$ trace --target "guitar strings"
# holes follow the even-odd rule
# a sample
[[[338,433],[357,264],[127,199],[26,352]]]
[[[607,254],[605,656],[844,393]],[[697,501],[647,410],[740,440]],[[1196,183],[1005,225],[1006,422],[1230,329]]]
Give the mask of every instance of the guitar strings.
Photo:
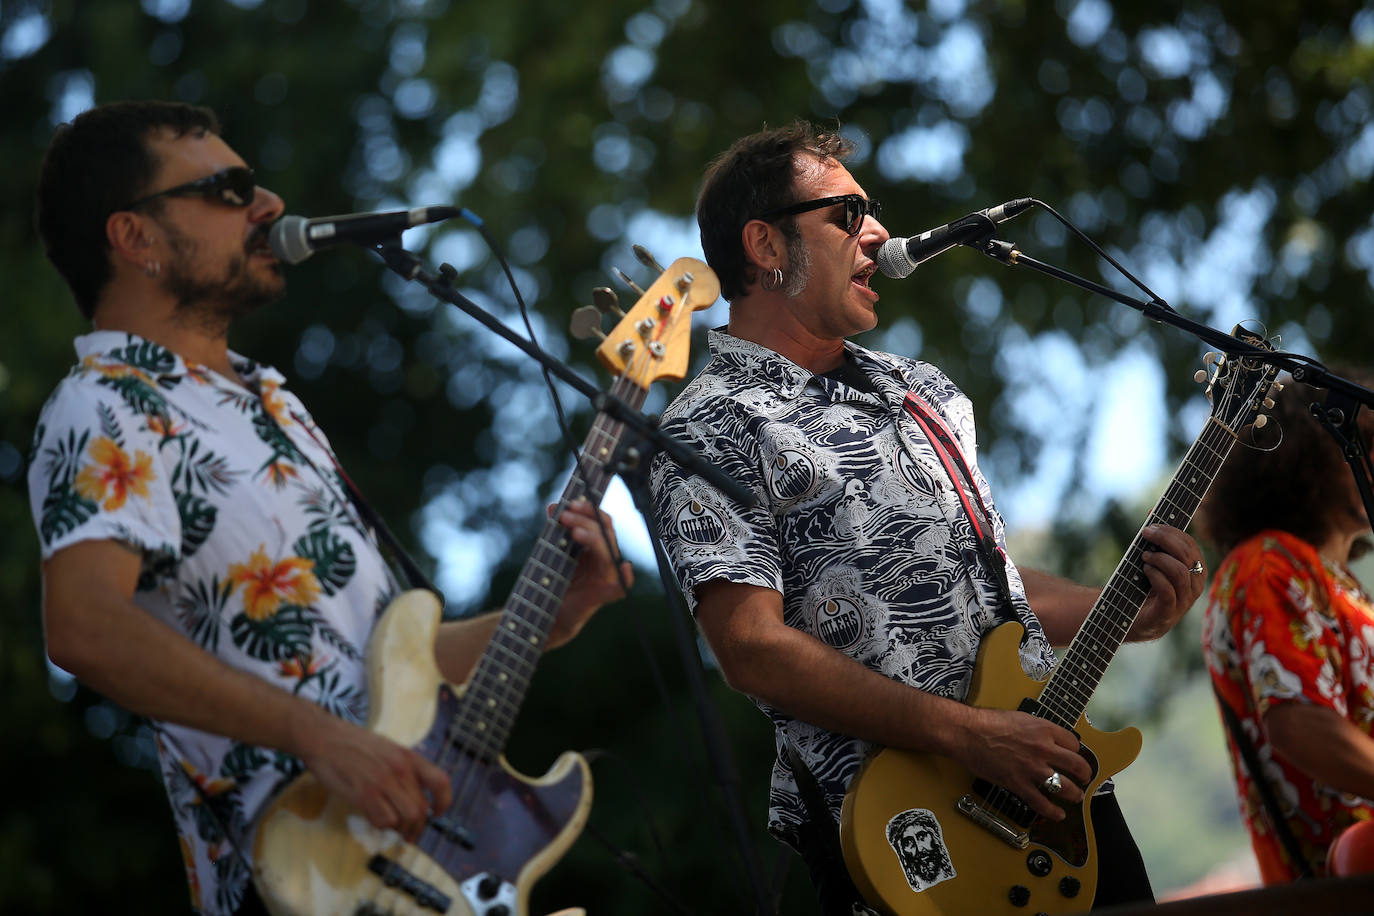
[[[452,772],[462,766],[463,774],[454,785],[454,799],[442,816],[456,818],[460,825],[471,815],[476,801],[482,797],[480,776],[497,758],[517,710],[500,710],[507,718],[495,736],[490,729],[474,727],[473,686],[491,687],[492,668],[499,663],[494,655],[485,653],[474,672],[457,713],[446,734],[436,763]],[[623,434],[624,424],[603,413],[597,414],[585,450],[558,506],[591,492],[598,503],[612,475],[603,463],[592,460],[587,455],[608,454]],[[609,391],[611,395],[638,408],[646,395],[654,359],[647,346],[638,347]],[[549,540],[550,526],[557,526],[556,511],[527,565],[535,563],[546,567],[559,581],[560,591],[566,588],[574,561],[563,548],[555,552],[553,559],[566,567],[561,575],[541,554]],[[455,840],[432,826],[427,826],[420,842],[435,858],[450,858]],[[538,641],[504,647],[532,671],[542,651],[548,628]],[[527,604],[547,618],[540,623],[550,626],[558,610],[543,612],[519,591],[526,578],[522,574],[510,602]],[[504,610],[492,639],[493,646],[509,639],[514,627]],[[692,311],[684,304],[667,315],[660,338],[670,335],[682,316]],[[519,671],[500,672],[499,677],[522,677]],[[566,531],[559,546],[566,549]]]
[[[1092,613],[1075,635],[1065,655],[1065,663],[1055,668],[1040,695],[1037,715],[1072,731],[1085,711],[1087,703],[1144,602],[1149,590],[1142,585],[1143,574],[1134,572],[1135,582],[1123,571],[1141,567],[1144,550],[1143,528],[1158,522],[1184,528],[1191,519],[1210,484],[1236,442],[1233,434],[1213,417],[1180,463],[1180,468],[1126,552],[1098,601],[1112,613],[1094,620]],[[986,808],[1015,820],[1017,814],[1030,808],[1018,795],[996,784],[985,796]],[[1188,468],[1199,472],[1205,484],[1197,493],[1180,479]],[[1125,592],[1128,584],[1138,595]],[[1087,662],[1097,662],[1092,669],[1085,667]],[[1196,483],[1199,477],[1193,476],[1188,483]],[[1172,510],[1168,515],[1161,511],[1166,507]]]

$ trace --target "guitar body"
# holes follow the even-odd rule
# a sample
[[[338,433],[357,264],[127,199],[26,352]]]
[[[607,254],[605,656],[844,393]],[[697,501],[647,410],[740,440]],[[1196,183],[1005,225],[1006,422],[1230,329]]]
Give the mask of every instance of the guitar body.
[[[303,774],[271,803],[261,820],[254,844],[254,881],[269,910],[279,916],[361,916],[365,914],[447,914],[473,916],[525,914],[530,887],[568,850],[587,820],[592,794],[589,768],[581,755],[565,752],[542,778],[533,781],[513,771],[502,758],[490,763],[465,754],[451,768],[455,802],[448,817],[461,822],[462,840],[430,827],[416,844],[407,843],[397,833],[373,828],[364,816],[324,789],[310,773]],[[418,589],[395,598],[377,625],[368,649],[369,729],[437,760],[443,752],[446,729],[462,691],[444,682],[432,655],[441,611],[433,594]]]
[[[1087,803],[1102,782],[1134,761],[1141,748],[1141,733],[1133,727],[1106,734],[1079,718],[1076,728],[1095,773],[1080,804],[1064,806],[1068,816],[1058,824],[1035,818],[1026,823],[1027,846],[1018,849],[959,810],[959,800],[976,794],[975,782],[992,791],[993,800],[1012,796],[1005,790],[987,786],[949,757],[891,749],[880,750],[868,760],[847,792],[842,808],[841,841],[845,862],[857,887],[871,906],[893,916],[954,916],[958,914],[1050,914],[1086,911],[1091,907],[1097,884],[1096,842]],[[1043,684],[1024,675],[1017,652],[1024,630],[1020,624],[1007,622],[985,637],[975,664],[968,704],[986,708],[1016,709],[1040,695]],[[911,880],[898,854],[898,848],[925,854],[919,865],[908,855]],[[889,841],[889,826],[893,821],[897,839]],[[942,839],[946,856],[938,855]]]

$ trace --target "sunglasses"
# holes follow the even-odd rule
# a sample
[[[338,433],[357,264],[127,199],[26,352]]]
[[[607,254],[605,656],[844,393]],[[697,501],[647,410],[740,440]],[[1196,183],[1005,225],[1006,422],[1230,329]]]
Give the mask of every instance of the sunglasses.
[[[876,220],[880,218],[881,204],[876,200],[865,198],[857,193],[812,200],[764,212],[756,218],[768,221],[784,216],[794,215],[831,206],[843,204],[844,212],[842,226],[851,237],[858,234],[865,216],[871,216]]]
[[[122,210],[133,210],[161,197],[177,197],[200,196],[233,207],[247,207],[253,203],[257,184],[254,170],[243,166],[235,166],[227,168],[208,176],[148,195],[126,206]]]

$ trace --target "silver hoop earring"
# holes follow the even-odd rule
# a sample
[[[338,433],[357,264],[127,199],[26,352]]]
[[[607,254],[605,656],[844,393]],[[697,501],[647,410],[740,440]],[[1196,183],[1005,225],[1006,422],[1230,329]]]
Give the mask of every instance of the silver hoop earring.
[[[156,277],[160,275],[161,271],[161,265],[159,261],[151,260],[145,262],[144,270],[147,277]]]
[[[770,291],[775,291],[781,288],[784,283],[784,275],[782,269],[778,267],[775,267],[770,270],[763,273],[760,280],[763,289]]]

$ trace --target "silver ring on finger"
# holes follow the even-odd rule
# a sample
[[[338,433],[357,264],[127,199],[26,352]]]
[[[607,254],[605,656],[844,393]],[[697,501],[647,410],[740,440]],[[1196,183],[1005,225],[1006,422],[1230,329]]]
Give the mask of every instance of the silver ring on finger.
[[[1060,773],[1056,771],[1043,780],[1041,784],[1041,788],[1044,793],[1050,796],[1054,796],[1060,793],[1063,788],[1063,781]]]
[[[1196,575],[1201,575],[1205,574],[1205,567],[1200,559],[1189,567],[1189,572]]]

